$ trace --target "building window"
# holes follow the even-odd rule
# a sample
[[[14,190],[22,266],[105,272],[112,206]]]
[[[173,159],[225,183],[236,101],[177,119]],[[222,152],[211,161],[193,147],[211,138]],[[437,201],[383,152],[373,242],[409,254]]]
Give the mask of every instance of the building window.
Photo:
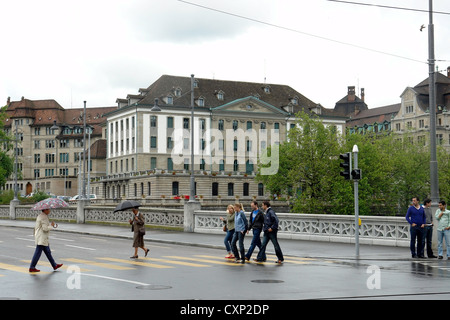
[[[234,172],[238,172],[239,170],[239,165],[237,160],[234,160],[233,166],[233,170]]]
[[[151,136],[151,140],[150,147],[153,148],[157,148],[157,137],[155,136]]]
[[[249,183],[244,183],[243,186],[243,196],[249,196]]]
[[[212,185],[212,196],[218,196],[219,194],[219,184],[217,182],[213,182]]]
[[[151,116],[150,119],[150,123],[151,127],[157,127],[157,117],[155,116]]]
[[[167,161],[167,167],[169,171],[172,171],[173,169],[173,162],[172,158],[168,158]]]
[[[218,120],[218,130],[224,130],[224,121],[225,120],[222,119]]]
[[[232,123],[233,129],[234,130],[236,131],[238,128],[238,121],[237,120],[233,120],[233,125]]]
[[[155,157],[151,157],[151,164],[150,169],[155,169],[157,166],[157,158]]]
[[[172,117],[168,117],[167,120],[167,128],[173,128],[174,126],[174,118]]]
[[[178,195],[179,193],[179,182],[175,181],[176,182],[172,182],[172,195]]]
[[[258,196],[264,196],[264,187],[263,183],[259,183],[258,186]]]
[[[247,130],[251,130],[252,128],[252,121],[247,121]]]
[[[183,128],[185,129],[189,129],[189,118],[183,118]]]
[[[228,183],[228,196],[234,196],[234,184],[232,183]]]
[[[253,166],[253,162],[252,164],[251,160],[247,160],[246,163],[246,173],[248,174],[252,174],[254,168]]]

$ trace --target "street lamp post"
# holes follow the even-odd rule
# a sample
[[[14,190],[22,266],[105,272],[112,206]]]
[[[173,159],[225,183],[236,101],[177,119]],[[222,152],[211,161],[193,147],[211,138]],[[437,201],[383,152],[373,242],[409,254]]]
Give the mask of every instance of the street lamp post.
[[[194,166],[194,74],[191,74],[191,155],[191,163],[190,184],[190,195],[189,202],[196,202],[195,195],[195,187]]]
[[[83,179],[82,186],[83,184],[82,191],[82,199],[87,199],[86,196],[86,101],[84,101],[83,123]]]
[[[434,36],[433,13],[433,1],[429,0],[429,19],[428,36],[429,56],[428,60],[429,68],[429,100],[430,122],[430,188],[431,198],[433,206],[437,206],[439,199],[438,176],[438,171],[436,149],[436,101],[435,78]]]

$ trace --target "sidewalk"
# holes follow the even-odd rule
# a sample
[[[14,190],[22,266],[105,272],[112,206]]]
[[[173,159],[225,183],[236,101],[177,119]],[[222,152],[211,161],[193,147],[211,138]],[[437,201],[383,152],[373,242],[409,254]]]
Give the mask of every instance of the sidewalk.
[[[356,253],[355,244],[339,243],[313,241],[278,239],[284,255],[309,258],[344,259],[355,259]],[[193,246],[223,249],[223,253],[226,254],[223,242],[224,235],[212,234],[188,233],[182,232],[147,229],[147,233],[144,237],[145,241],[172,244]],[[132,239],[133,235],[129,227],[100,225],[94,224],[78,224],[61,222],[55,231],[76,233],[80,234],[112,237],[128,239]],[[402,261],[411,259],[409,248],[384,246],[364,245],[359,245],[360,260],[400,260]],[[16,227],[34,229],[35,221],[29,221],[0,219],[0,227]],[[251,232],[246,236],[245,243],[247,249],[251,240]],[[273,246],[270,242],[267,247],[267,253],[273,253]]]

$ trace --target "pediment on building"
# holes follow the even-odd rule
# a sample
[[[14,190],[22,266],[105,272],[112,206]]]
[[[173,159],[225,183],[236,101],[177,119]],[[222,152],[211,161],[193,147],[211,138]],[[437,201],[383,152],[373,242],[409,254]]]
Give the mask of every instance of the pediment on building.
[[[261,114],[274,115],[280,115],[287,116],[289,113],[261,100],[251,96],[239,99],[238,99],[228,103],[211,109],[212,112],[229,113],[246,113],[250,114],[252,113],[257,114],[257,113]]]

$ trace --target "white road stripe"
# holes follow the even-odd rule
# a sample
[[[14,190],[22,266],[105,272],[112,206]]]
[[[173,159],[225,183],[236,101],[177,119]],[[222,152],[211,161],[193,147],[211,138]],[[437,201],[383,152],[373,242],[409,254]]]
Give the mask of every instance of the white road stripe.
[[[130,283],[132,284],[141,285],[145,286],[150,284],[140,282],[123,279],[117,278],[115,278],[104,276],[92,274],[83,273],[79,273],[80,275],[87,276],[95,277],[100,278],[117,281]]]
[[[35,240],[33,239],[28,239],[16,237],[15,239],[19,240],[30,241],[35,242]]]
[[[65,246],[70,247],[76,248],[80,249],[89,250],[95,251],[97,249],[84,247],[79,246],[69,245],[66,244]]]

